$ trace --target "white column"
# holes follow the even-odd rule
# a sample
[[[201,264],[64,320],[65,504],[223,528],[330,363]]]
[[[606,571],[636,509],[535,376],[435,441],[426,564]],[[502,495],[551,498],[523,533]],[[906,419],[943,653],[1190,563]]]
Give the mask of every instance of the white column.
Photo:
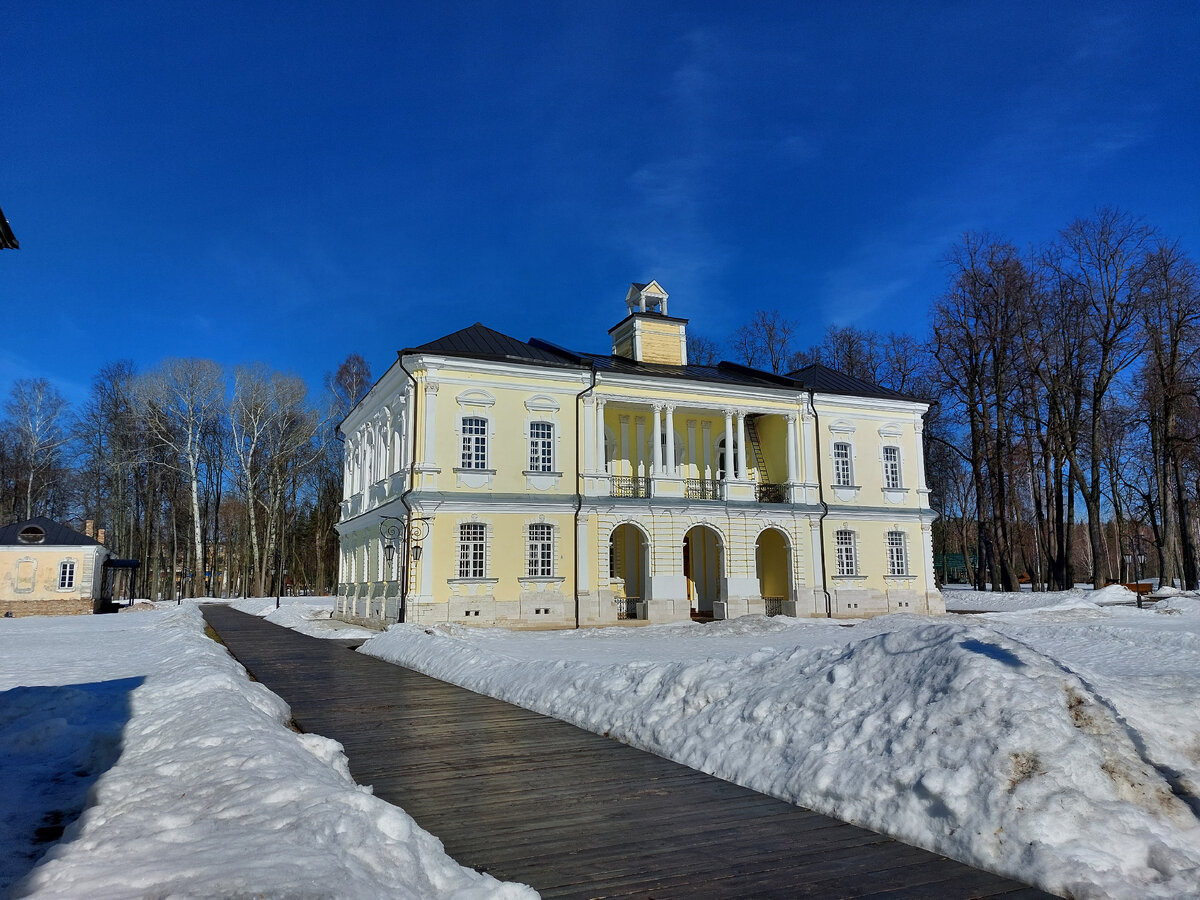
[[[425,385],[425,397],[424,450],[422,464],[432,466],[436,458],[435,453],[435,418],[437,393],[440,387],[440,382],[426,380]]]
[[[798,445],[796,432],[797,420],[797,414],[788,414],[786,418],[787,438],[787,477],[789,483],[795,483],[798,479]]]
[[[824,574],[824,562],[821,551],[821,538],[820,533],[821,525],[819,520],[810,520],[811,538],[811,555],[813,562],[813,585],[814,591],[823,584]]]
[[[622,415],[619,417],[620,439],[620,459],[626,461],[630,467],[630,474],[635,476],[636,472],[634,469],[633,459],[630,453],[629,442],[629,415]],[[617,463],[614,459],[614,470],[613,474],[618,474],[617,469]]]
[[[725,434],[725,473],[724,477],[727,482],[736,478],[735,467],[734,441],[732,421],[733,415],[733,411],[727,408],[724,412]]]
[[[588,593],[589,587],[589,577],[588,524],[585,518],[581,518],[576,527],[576,558],[577,562],[576,581],[576,586],[580,594]]]
[[[343,445],[343,500],[348,499],[352,492],[352,487],[351,480],[353,475],[352,458],[353,448],[348,438]]]
[[[596,472],[596,450],[595,431],[596,423],[593,407],[595,401],[589,398],[583,401],[584,409],[583,415],[584,433],[582,437],[584,448],[584,472]]]
[[[645,419],[639,415],[636,419],[636,429],[635,427],[637,450],[637,459],[642,468],[640,471],[635,469],[633,473],[635,477],[648,477],[650,473],[645,471],[647,467],[645,433]]]
[[[662,404],[654,404],[653,409],[653,426],[651,440],[652,445],[651,449],[652,473],[656,477],[665,474],[662,455]]]
[[[714,476],[715,474],[712,468],[711,459],[712,442],[711,433],[710,422],[704,421],[701,426],[701,435],[700,478],[707,480],[716,480]]]
[[[916,440],[917,484],[918,495],[927,490],[923,448],[923,422],[919,417],[915,423],[916,433]]]
[[[694,418],[687,421],[687,464],[690,474],[690,469],[697,466],[696,443],[696,430],[697,422]],[[698,477],[703,478],[703,473],[700,471]]]
[[[817,480],[816,474],[815,461],[816,420],[805,410],[802,415],[801,421],[804,446],[804,457],[803,461],[804,475],[804,483],[809,484],[815,484]]]
[[[745,413],[740,411],[737,413],[737,430],[738,434],[737,447],[737,452],[738,480],[748,480],[748,469],[746,463],[745,418]]]
[[[666,414],[665,426],[666,430],[666,449],[665,474],[675,478],[678,474],[675,463],[675,455],[674,406],[669,404],[665,406]]]
[[[605,449],[606,441],[604,422],[604,410],[606,401],[602,398],[596,398],[595,407],[596,471],[602,473],[606,471]]]

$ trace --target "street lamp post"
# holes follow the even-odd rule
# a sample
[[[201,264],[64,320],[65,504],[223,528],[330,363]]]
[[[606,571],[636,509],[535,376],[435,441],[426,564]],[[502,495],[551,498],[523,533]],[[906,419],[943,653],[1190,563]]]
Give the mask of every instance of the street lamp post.
[[[409,576],[409,559],[420,560],[422,553],[422,542],[428,535],[430,518],[410,515],[407,520],[399,517],[383,516],[380,525],[380,533],[383,540],[383,551],[389,567],[393,561],[397,547],[397,542],[402,542],[403,552],[402,562],[403,578],[397,575],[400,589],[399,594],[397,623],[404,623],[406,618],[406,604]]]

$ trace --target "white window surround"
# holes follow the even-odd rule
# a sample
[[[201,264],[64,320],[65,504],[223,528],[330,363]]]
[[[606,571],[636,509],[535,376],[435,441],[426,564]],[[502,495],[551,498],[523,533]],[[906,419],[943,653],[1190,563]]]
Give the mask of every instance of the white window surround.
[[[73,591],[75,588],[75,579],[77,562],[73,557],[60,561],[59,568],[58,584],[57,589],[60,591]]]
[[[910,578],[914,577],[910,571],[908,559],[907,538],[906,533],[893,527],[887,534],[886,539],[887,567],[887,576],[891,578]]]
[[[861,577],[858,565],[857,540],[857,533],[847,528],[841,528],[835,532],[835,553],[836,559],[835,578],[856,578]]]
[[[483,522],[468,522],[459,524],[457,532],[457,579],[477,580],[487,578],[488,527]]]
[[[555,577],[555,527],[551,524],[539,522],[527,524],[526,529],[526,577],[534,579]]]
[[[15,562],[16,581],[14,589],[14,593],[31,593],[34,589],[36,581],[37,560],[27,556],[19,559]]]
[[[895,445],[886,445],[881,448],[881,456],[883,475],[883,486],[885,490],[903,490],[901,455],[900,447]]]

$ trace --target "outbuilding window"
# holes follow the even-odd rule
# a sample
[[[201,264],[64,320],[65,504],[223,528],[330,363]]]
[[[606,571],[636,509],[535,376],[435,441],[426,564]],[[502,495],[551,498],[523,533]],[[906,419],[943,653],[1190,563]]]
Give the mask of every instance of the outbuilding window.
[[[58,585],[60,591],[70,590],[74,588],[75,584],[75,561],[71,560],[65,560],[60,563]]]

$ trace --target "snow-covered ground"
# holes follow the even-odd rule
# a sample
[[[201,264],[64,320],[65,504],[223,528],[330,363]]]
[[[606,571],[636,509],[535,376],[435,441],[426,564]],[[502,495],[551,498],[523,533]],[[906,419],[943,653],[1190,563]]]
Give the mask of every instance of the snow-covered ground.
[[[753,788],[890,834],[965,861],[1077,897],[1183,897],[1200,893],[1200,599],[1179,596],[1150,610],[1096,604],[1071,591],[1038,598],[1050,609],[933,618],[899,614],[853,623],[754,617],[715,623],[536,633],[450,626],[394,626],[360,650],[568,721]]]
[[[288,730],[289,707],[262,685],[252,682],[221,646],[205,637],[198,607],[186,605],[107,616],[0,618],[0,896],[140,898],[151,897],[536,897],[534,891],[459,867],[407,814],[353,783],[338,743]],[[301,608],[286,614],[305,629],[315,627]]]
[[[853,622],[752,617],[727,622],[561,632],[397,626],[382,634],[329,620],[332,598],[234,600],[233,606],[319,637],[369,637],[365,651],[581,725],[757,789],[1075,897],[1180,897],[1200,894],[1200,598],[1179,594],[1147,611],[1117,604],[1126,599],[1111,591],[948,598],[1006,612],[934,618],[900,615]],[[110,616],[0,620],[0,895],[32,896],[536,896],[524,886],[502,884],[455,864],[406,814],[352,783],[337,743],[287,731],[288,708],[204,636],[197,608],[160,603],[158,610]],[[1040,608],[1019,608],[1031,596]]]
[[[1101,606],[1136,605],[1137,595],[1120,584],[1115,584],[1096,591],[1089,586],[1077,586],[1074,590],[1055,592],[1036,592],[1028,591],[1006,592],[978,591],[969,588],[957,589],[943,589],[942,594],[949,612],[1003,612],[1049,608],[1079,602]]]

